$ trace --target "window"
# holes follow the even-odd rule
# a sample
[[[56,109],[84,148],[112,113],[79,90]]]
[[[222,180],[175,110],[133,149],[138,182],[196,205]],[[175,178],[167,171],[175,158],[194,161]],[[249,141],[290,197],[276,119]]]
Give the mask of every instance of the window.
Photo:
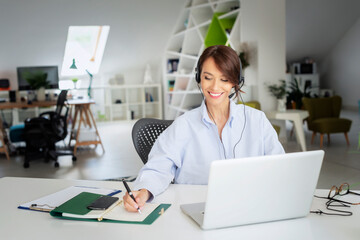
[[[61,74],[63,76],[68,76],[83,75],[88,74],[84,71],[87,70],[91,73],[94,74],[98,73],[102,59],[108,35],[110,28],[109,26],[70,26],[68,32],[67,40],[66,42],[64,58],[63,60]],[[79,71],[75,71],[69,68],[73,62],[73,58]]]

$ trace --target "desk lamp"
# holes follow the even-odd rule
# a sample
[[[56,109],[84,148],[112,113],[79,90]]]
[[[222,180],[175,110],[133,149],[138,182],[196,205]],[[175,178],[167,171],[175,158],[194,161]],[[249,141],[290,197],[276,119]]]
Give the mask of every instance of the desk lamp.
[[[88,96],[90,100],[91,97],[91,88],[93,77],[93,76],[86,68],[85,70],[86,72],[89,76],[90,77],[88,91]],[[78,69],[75,63],[75,59],[73,59],[73,62],[71,66],[70,65],[70,69]]]

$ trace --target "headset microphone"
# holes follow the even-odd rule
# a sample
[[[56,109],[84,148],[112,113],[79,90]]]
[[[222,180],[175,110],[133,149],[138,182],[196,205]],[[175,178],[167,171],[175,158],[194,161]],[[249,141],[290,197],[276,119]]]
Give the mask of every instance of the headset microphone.
[[[231,94],[228,96],[230,100],[234,95],[235,95],[237,91],[235,91],[235,92]]]

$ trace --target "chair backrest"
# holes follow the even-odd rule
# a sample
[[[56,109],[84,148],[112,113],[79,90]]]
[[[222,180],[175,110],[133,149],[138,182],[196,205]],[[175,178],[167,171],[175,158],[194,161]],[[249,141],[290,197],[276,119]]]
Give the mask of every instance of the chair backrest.
[[[132,132],[132,137],[134,146],[137,152],[144,164],[148,161],[148,156],[153,145],[158,137],[166,128],[172,124],[173,120],[163,120],[148,118],[143,118],[138,120],[133,127]]]
[[[34,138],[34,136],[45,136],[45,139],[37,139],[38,143],[46,141],[52,142],[56,142],[65,139],[68,133],[67,128],[67,119],[69,108],[65,103],[67,95],[67,90],[62,90],[58,97],[57,103],[55,111],[44,112],[38,117],[33,118],[29,118],[25,120],[25,126],[24,137],[27,142]],[[34,143],[35,147],[40,144]],[[62,114],[64,108],[67,110]]]
[[[68,132],[67,129],[67,122],[69,107],[65,104],[66,102],[67,94],[68,90],[62,90],[58,96],[57,105],[55,110],[55,114],[53,114],[50,120],[51,120],[52,128],[56,137],[57,140],[62,140],[66,137]],[[65,114],[61,115],[61,114],[64,107],[66,108]]]
[[[62,110],[65,104],[66,99],[68,90],[62,90],[59,95],[57,101],[57,103],[55,111],[58,115],[61,115]]]
[[[308,110],[309,114],[308,121],[312,122],[313,121],[317,119],[324,118],[339,118],[341,108],[342,100],[340,96],[332,96],[334,97],[322,98],[303,98],[303,103],[306,110]]]
[[[261,110],[261,106],[260,102],[253,100],[255,101],[251,101],[245,102],[245,105],[256,109],[259,110]],[[236,104],[242,104],[244,103],[240,101]]]

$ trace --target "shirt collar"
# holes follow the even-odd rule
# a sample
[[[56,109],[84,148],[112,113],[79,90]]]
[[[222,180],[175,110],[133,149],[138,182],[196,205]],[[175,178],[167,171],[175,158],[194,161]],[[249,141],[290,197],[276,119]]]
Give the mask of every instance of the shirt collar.
[[[203,100],[201,105],[200,108],[201,118],[204,124],[208,127],[210,127],[211,124],[214,124],[212,120],[210,118],[208,113],[207,112],[206,103],[205,105],[205,100]],[[231,100],[230,101],[230,110],[228,122],[229,122],[229,126],[232,127],[233,121],[235,114],[235,107],[236,107],[235,103]]]

